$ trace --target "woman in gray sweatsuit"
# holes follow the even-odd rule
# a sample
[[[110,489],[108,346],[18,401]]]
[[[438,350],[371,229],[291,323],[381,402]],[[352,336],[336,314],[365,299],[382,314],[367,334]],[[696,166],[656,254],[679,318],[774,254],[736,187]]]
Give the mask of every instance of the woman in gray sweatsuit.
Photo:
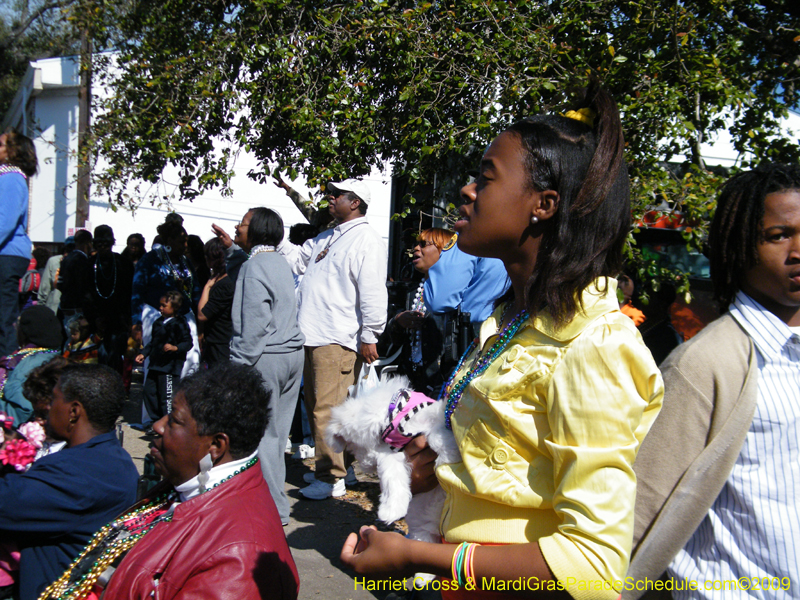
[[[231,361],[253,366],[261,373],[265,386],[271,394],[269,422],[258,449],[261,469],[284,525],[289,522],[289,502],[284,490],[285,474],[284,453],[300,389],[304,358],[303,347],[305,339],[298,325],[293,277],[288,262],[274,250],[283,238],[284,228],[280,216],[272,210],[262,207],[249,210],[237,227],[237,240],[250,255],[238,272],[232,309],[233,333],[231,344]]]

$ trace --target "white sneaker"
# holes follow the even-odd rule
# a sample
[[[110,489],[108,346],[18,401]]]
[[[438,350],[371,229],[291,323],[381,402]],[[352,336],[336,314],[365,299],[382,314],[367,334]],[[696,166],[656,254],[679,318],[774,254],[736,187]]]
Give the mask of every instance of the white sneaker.
[[[352,466],[348,468],[344,481],[346,486],[353,486],[359,483],[357,478],[354,472],[354,468]],[[309,472],[304,474],[303,478],[306,483],[313,483],[316,479],[314,472]]]
[[[300,490],[300,494],[307,499],[318,500],[322,500],[331,497],[339,497],[345,495],[346,492],[344,480],[340,479],[334,484],[329,484],[316,479],[308,486]]]
[[[287,439],[287,442],[285,448],[285,453],[287,453],[291,454],[293,450],[291,439]]]

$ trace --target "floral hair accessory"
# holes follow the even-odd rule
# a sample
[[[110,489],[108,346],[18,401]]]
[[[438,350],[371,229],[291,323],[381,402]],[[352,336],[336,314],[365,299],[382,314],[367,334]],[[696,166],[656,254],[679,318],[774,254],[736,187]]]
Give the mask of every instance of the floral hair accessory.
[[[570,110],[563,114],[564,117],[580,121],[589,126],[589,127],[593,127],[596,114],[591,108],[586,107],[578,110]]]
[[[18,439],[5,442],[5,447],[0,452],[0,462],[5,465],[11,465],[17,472],[22,472],[26,471],[34,460],[36,453],[36,448],[26,440]]]

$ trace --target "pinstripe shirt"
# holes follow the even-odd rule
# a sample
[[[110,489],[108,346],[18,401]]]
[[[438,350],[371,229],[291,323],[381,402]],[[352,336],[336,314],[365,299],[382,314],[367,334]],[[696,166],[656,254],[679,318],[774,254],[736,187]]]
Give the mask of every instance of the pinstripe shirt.
[[[745,441],[732,472],[708,514],[687,544],[676,556],[669,568],[670,576],[679,580],[697,581],[698,590],[673,592],[674,599],[731,599],[762,598],[777,599],[800,598],[800,330],[790,328],[773,314],[740,290],[729,309],[731,314],[752,339],[757,351],[759,379],[756,411]]]

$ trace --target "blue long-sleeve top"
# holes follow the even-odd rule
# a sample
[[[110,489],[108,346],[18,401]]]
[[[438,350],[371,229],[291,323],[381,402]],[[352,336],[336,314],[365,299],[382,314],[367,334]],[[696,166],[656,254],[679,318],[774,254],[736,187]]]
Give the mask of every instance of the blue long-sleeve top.
[[[135,502],[138,473],[129,454],[120,446],[114,431],[96,436],[84,443],[41,458],[25,473],[7,475],[0,479],[0,539],[10,539],[16,542],[20,551],[20,600],[36,600],[47,585],[59,578],[96,532]]]
[[[0,221],[0,255],[31,258],[31,241],[27,234],[28,212],[28,191],[27,180],[22,174],[14,172],[0,174],[0,213],[2,217]]]
[[[429,269],[424,288],[424,301],[429,311],[435,314],[450,312],[460,306],[462,311],[470,314],[471,323],[481,323],[492,314],[494,301],[508,289],[510,282],[503,263],[497,259],[475,257],[465,253],[454,245],[442,252],[438,261]]]

